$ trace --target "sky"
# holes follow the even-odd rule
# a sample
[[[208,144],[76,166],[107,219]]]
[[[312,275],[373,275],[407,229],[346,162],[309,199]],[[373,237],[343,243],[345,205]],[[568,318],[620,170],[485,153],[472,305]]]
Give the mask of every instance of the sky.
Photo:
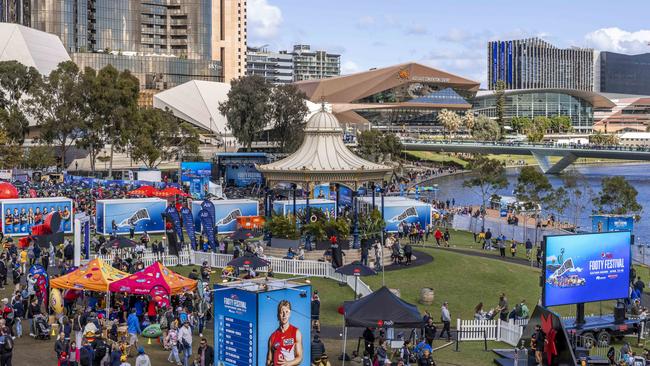
[[[650,52],[650,0],[409,0],[248,0],[248,46],[268,45],[269,51],[291,49],[293,44],[310,44],[314,48],[341,54],[342,75],[400,63],[414,61],[481,82],[485,87],[487,60],[487,41],[492,40],[504,40],[540,37],[559,47],[589,47],[599,50],[634,54]]]

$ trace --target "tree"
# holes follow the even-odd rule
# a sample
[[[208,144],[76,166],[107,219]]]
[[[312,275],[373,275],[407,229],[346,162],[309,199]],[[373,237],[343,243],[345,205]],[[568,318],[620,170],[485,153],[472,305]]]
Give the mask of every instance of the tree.
[[[443,126],[444,130],[448,132],[450,136],[460,128],[462,120],[460,116],[456,112],[445,109],[443,109],[438,113],[437,118],[438,122]]]
[[[609,134],[603,133],[599,131],[596,131],[596,133],[592,135],[589,136],[589,142],[593,144],[606,146],[609,145],[617,145],[619,144],[619,140],[617,136],[613,134]]]
[[[531,166],[526,166],[521,169],[514,192],[516,197],[523,205],[525,210],[530,211],[539,209],[537,207],[546,203],[553,192],[553,189],[547,177],[535,167]]]
[[[620,176],[604,177],[601,183],[601,190],[596,197],[593,197],[594,213],[606,214],[623,215],[634,214],[639,215],[643,208],[637,201],[638,192],[624,177]]]
[[[498,141],[501,137],[501,129],[496,121],[493,120],[486,116],[481,114],[475,119],[474,128],[472,131],[472,135],[476,140],[485,141]]]
[[[181,158],[185,155],[198,154],[199,139],[198,133],[193,127],[185,122],[181,123],[172,113],[158,109],[141,108],[138,112],[137,123],[133,124],[129,132],[129,142],[132,147],[131,153],[134,160],[142,162],[148,168],[156,168],[163,160],[170,160],[174,158]]]
[[[30,105],[30,113],[37,117],[40,134],[40,140],[48,144],[55,144],[59,147],[61,170],[65,169],[65,157],[68,150],[83,133],[83,124],[88,110],[84,102],[82,83],[82,75],[76,64],[70,60],[62,63],[46,77],[34,93]]]
[[[105,140],[103,137],[104,126],[102,113],[99,109],[101,91],[98,90],[98,81],[96,71],[90,67],[86,67],[83,72],[81,86],[80,84],[81,93],[84,99],[84,105],[89,109],[82,124],[83,133],[77,140],[76,147],[87,150],[92,173],[96,172],[96,162],[100,153],[105,145]]]
[[[101,137],[102,136],[102,144],[110,144],[110,156],[108,174],[112,178],[113,159],[115,150],[120,150],[127,141],[127,127],[132,124],[137,115],[137,102],[139,94],[139,81],[127,70],[120,72],[111,65],[108,65],[100,70],[97,74],[94,84],[94,94],[91,100],[96,119],[103,122]]]
[[[227,100],[219,104],[219,110],[227,119],[227,125],[230,130],[239,143],[245,146],[249,152],[251,149],[252,143],[256,136],[267,124],[270,118],[272,111],[272,107],[269,101],[271,93],[271,86],[262,76],[255,75],[241,77],[232,81],[230,90],[227,96]]]
[[[581,214],[587,207],[588,203],[593,195],[593,192],[587,179],[581,174],[573,170],[562,175],[563,187],[566,191],[568,199],[568,206],[573,215],[571,222],[574,227],[577,228]]]
[[[471,176],[463,182],[463,187],[475,188],[478,192],[482,200],[482,207],[487,209],[488,200],[500,190],[508,187],[508,182],[506,177],[504,165],[500,161],[480,156],[478,158],[470,162],[469,167],[471,171]],[[485,215],[483,215],[483,221],[482,226],[485,227]]]
[[[40,145],[41,146],[33,146],[25,150],[23,158],[22,165],[27,168],[36,169],[45,169],[56,165],[57,163],[55,158],[55,154],[52,147]]]
[[[380,156],[398,156],[403,147],[399,139],[393,133],[383,133],[377,130],[370,130],[366,131],[362,131],[357,137],[357,152],[363,157],[371,161],[378,162]]]
[[[466,110],[462,118],[462,124],[465,130],[470,134],[474,127],[475,123],[475,119],[474,112],[470,110]]]
[[[497,113],[496,121],[502,130],[505,124],[504,116],[505,114],[505,105],[506,101],[505,94],[506,85],[504,81],[500,79],[496,82],[494,95],[496,99],[496,115]]]
[[[271,102],[271,116],[274,122],[274,128],[280,144],[280,150],[284,152],[293,152],[299,147],[303,139],[303,130],[304,120],[309,111],[305,102],[307,96],[293,84],[285,84],[273,88],[270,100]]]
[[[550,128],[552,132],[557,133],[562,133],[569,132],[573,130],[571,118],[567,116],[563,115],[556,115],[550,118]]]
[[[26,104],[33,89],[39,82],[41,77],[38,71],[33,67],[27,67],[16,61],[4,61],[0,63],[0,128],[4,130],[9,144],[22,144],[25,136],[28,130],[28,119],[24,112],[27,109]]]
[[[529,142],[541,142],[547,132],[551,128],[552,122],[548,117],[542,116],[535,116],[529,128],[525,131],[527,138]]]
[[[532,121],[527,117],[513,117],[511,120],[511,126],[514,131],[519,134],[525,134],[531,129],[532,125]]]

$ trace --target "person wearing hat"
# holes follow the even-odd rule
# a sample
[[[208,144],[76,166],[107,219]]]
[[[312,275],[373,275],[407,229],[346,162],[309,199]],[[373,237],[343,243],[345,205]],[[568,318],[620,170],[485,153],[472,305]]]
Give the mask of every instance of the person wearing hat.
[[[144,348],[142,346],[138,347],[138,356],[136,357],[135,366],[152,366],[151,362],[148,355],[145,352]]]
[[[311,343],[311,348],[310,346],[311,351],[312,363],[318,363],[321,359],[322,357],[325,353],[325,347],[324,343],[320,340],[319,334],[315,334]]]
[[[127,357],[126,355],[122,355],[120,358],[120,362],[121,362],[119,366],[131,366],[131,364],[127,361]]]

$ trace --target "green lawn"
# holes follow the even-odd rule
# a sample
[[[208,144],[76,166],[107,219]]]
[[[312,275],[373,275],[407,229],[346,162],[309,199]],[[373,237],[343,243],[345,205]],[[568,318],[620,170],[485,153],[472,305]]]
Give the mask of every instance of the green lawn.
[[[404,153],[414,158],[421,160],[430,162],[443,163],[453,163],[458,165],[464,167],[469,163],[462,159],[447,154],[434,152],[424,151],[404,151]]]

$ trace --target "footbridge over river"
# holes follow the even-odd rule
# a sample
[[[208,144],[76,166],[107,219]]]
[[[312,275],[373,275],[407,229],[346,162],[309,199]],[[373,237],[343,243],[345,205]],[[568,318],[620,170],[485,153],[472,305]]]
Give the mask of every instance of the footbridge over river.
[[[557,144],[537,144],[518,142],[502,142],[438,141],[408,140],[402,140],[404,150],[415,151],[426,151],[456,153],[494,154],[507,155],[532,155],[536,160],[544,173],[549,174],[558,174],[579,158],[613,159],[637,161],[650,161],[650,147],[605,146],[573,144],[569,145]],[[549,157],[562,157],[559,161],[552,163]]]

